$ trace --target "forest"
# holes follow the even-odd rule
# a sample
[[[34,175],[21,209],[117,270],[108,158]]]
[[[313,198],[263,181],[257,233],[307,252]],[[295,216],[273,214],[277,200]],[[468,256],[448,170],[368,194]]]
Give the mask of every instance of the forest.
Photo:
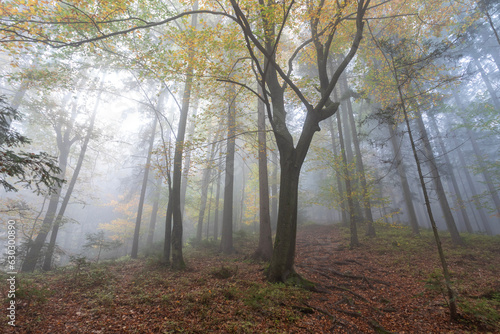
[[[2,0],[0,7],[0,268],[2,307],[1,333],[500,333],[500,43],[500,3],[494,0],[89,0]]]

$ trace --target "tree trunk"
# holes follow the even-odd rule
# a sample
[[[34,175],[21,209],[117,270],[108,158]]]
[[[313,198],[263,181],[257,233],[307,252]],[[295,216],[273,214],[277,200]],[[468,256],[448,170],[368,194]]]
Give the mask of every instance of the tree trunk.
[[[331,137],[332,147],[334,157],[338,157],[337,145],[334,132],[334,128],[332,119],[329,119],[328,122]],[[341,198],[347,198],[346,194],[344,190],[344,185],[342,181],[342,176],[343,172],[335,171],[337,182],[338,191]],[[348,208],[346,208],[346,203],[342,200],[340,203],[340,208],[342,224],[347,226],[349,223],[349,218],[347,215]]]
[[[397,74],[396,75],[396,82],[398,89],[400,100],[402,104],[403,111],[413,153],[416,164],[426,206],[429,219],[431,225],[438,250],[438,254],[440,259],[443,270],[443,273],[448,294],[448,299],[450,314],[450,319],[455,320],[458,316],[457,311],[456,296],[452,288],[450,276],[448,270],[447,264],[438,231],[436,223],[434,219],[426,184],[419,159],[408,117],[406,110],[405,103],[398,80]],[[394,73],[397,73],[395,70]]]
[[[151,136],[149,144],[147,158],[146,162],[141,190],[138,208],[133,239],[131,254],[131,259],[136,259],[138,256],[140,229],[145,198],[148,181],[149,177],[149,173],[151,161],[152,151],[153,151],[155,135],[157,123],[156,116],[153,121],[153,124]]]
[[[181,210],[182,216],[184,216],[185,206],[185,201],[188,183],[188,176],[190,168],[191,158],[191,154],[192,150],[188,149],[185,156],[183,170],[182,174],[181,189]],[[196,118],[198,107],[198,98],[196,98],[193,104],[192,111],[192,117],[193,121],[190,124],[187,133],[188,141],[193,137],[195,130],[195,126],[196,124],[194,120]]]
[[[151,214],[149,227],[148,231],[147,242],[148,247],[152,247],[154,238],[154,233],[156,228],[157,214],[158,214],[159,204],[161,192],[161,181],[156,181],[158,182],[156,186],[153,205]]]
[[[28,252],[22,266],[21,271],[26,272],[33,272],[35,268],[47,236],[51,228],[55,218],[61,192],[61,187],[59,187],[51,196],[47,210],[39,232]],[[63,121],[59,120],[55,127],[57,141],[57,145],[59,150],[59,161],[58,166],[61,171],[59,177],[63,179],[65,175],[71,147],[79,138],[78,135],[71,139],[70,136],[73,129],[77,114],[77,105],[75,100],[71,114],[70,119],[65,129],[63,129]]]
[[[457,151],[462,170],[464,171],[468,186],[472,194],[472,198],[477,198],[478,193],[476,189],[474,181],[473,181],[469,171],[461,148],[457,146]],[[493,235],[488,219],[482,207],[480,207],[480,204],[474,201],[476,209],[479,213],[482,224],[485,230],[488,235]]]
[[[296,166],[290,152],[287,157],[280,151],[280,164],[281,176],[280,181],[279,204],[277,228],[273,254],[268,274],[268,279],[273,282],[285,282],[290,276],[294,274],[294,264],[296,241],[297,218],[298,198],[298,191],[300,168]]]
[[[272,254],[272,237],[270,216],[269,197],[268,171],[267,166],[267,151],[265,117],[265,107],[262,101],[259,98],[257,111],[258,117],[258,159],[259,181],[259,241],[258,246],[253,256],[253,258],[265,261],[270,261]]]
[[[344,150],[346,157],[345,164],[346,162],[346,168],[349,169],[351,164],[357,164],[354,160],[354,153],[352,147],[352,139],[353,135],[350,130],[348,113],[347,102],[343,101],[340,109],[340,113],[341,123],[343,127],[342,131],[344,135],[343,136]],[[359,193],[358,190],[359,186],[358,177],[357,173],[353,172],[349,173],[350,181],[350,186],[352,191],[348,196],[355,196]],[[359,198],[356,198],[356,200],[353,199],[354,211],[354,218],[358,225],[363,220],[363,216],[361,212],[361,207],[359,203]],[[338,101],[337,96],[334,100]]]
[[[356,127],[352,106],[350,98],[348,98],[346,102],[350,125],[353,142],[356,154],[356,169],[358,173],[360,181],[362,201],[364,214],[364,219],[366,223],[367,227],[366,234],[368,236],[375,236],[375,230],[373,224],[373,218],[371,210],[370,198],[368,198],[367,185],[362,156],[358,137]],[[343,91],[347,93],[349,89],[348,88],[348,81],[344,73],[341,77],[343,85]]]
[[[208,194],[208,188],[210,181],[211,173],[212,169],[211,165],[214,158],[215,148],[215,141],[211,146],[211,151],[202,177],[201,198],[200,208],[198,220],[197,231],[196,239],[198,243],[202,241],[203,222],[205,214],[206,207]],[[212,141],[209,134],[208,142]]]
[[[451,282],[446,260],[437,228],[434,218],[428,194],[426,182],[422,171],[419,157],[413,136],[406,107],[406,103],[399,80],[399,78],[394,59],[391,54],[391,61],[389,64],[392,68],[394,77],[405,122],[407,128],[413,155],[414,157],[421,186],[430,223],[431,224],[438,251],[439,256],[443,270],[443,273],[448,294],[448,301],[451,320],[455,320],[458,316],[457,311],[456,296],[451,286]],[[425,131],[422,131],[422,127],[423,123],[421,117],[416,118],[421,122],[418,122],[421,132],[422,138],[427,157],[431,157],[432,152],[429,152],[430,145]],[[435,180],[439,178],[434,177]],[[433,170],[437,170],[435,167]]]
[[[337,113],[337,125],[339,133],[339,138],[341,150],[343,176],[346,188],[346,194],[348,206],[349,213],[350,239],[350,248],[359,247],[359,242],[357,234],[357,227],[356,210],[352,196],[353,196],[353,193],[351,185],[351,177],[347,165],[347,159],[345,151],[344,138],[342,131],[342,126],[341,122],[340,113]]]
[[[453,243],[461,245],[463,241],[459,233],[451,210],[442,183],[440,175],[425,126],[421,115],[416,118],[417,125],[419,129],[424,147],[424,154],[432,176],[432,180],[438,197],[439,203],[443,213],[447,228],[451,236]]]
[[[210,194],[208,197],[208,207],[207,222],[206,235],[206,239],[209,240],[210,221],[211,215],[211,209],[213,198],[213,181],[210,186]]]
[[[271,163],[272,167],[271,180],[271,197],[272,195],[271,204],[271,213],[270,217],[271,221],[271,229],[275,231],[277,223],[278,205],[278,158],[277,149],[271,151]]]
[[[453,166],[449,158],[447,150],[444,142],[442,138],[434,115],[428,114],[431,126],[436,134],[437,141],[442,152],[441,153],[445,160],[446,168],[448,172],[447,176],[451,181],[456,198],[464,224],[468,233],[473,233],[472,227],[467,213],[465,207],[465,205],[462,198],[461,191],[458,185],[454,172]]]
[[[221,168],[218,168],[217,184],[216,189],[215,211],[214,216],[214,232],[213,230],[214,236],[214,240],[216,241],[218,240],[219,230],[219,225],[220,199],[220,194],[221,174]]]
[[[228,131],[226,155],[226,160],[225,175],[223,212],[222,229],[220,249],[223,253],[228,254],[234,252],[233,243],[233,205],[234,183],[234,171],[235,149],[235,119],[236,115],[235,100],[236,96],[233,87],[231,87],[231,93],[229,97],[228,112]]]
[[[245,202],[245,198],[246,194],[245,195],[246,185],[246,181],[245,164],[242,164],[241,172],[242,174],[241,176],[242,182],[241,197],[239,215],[239,219],[237,219],[238,227],[237,225],[237,230],[241,230],[242,227],[244,223]]]
[[[397,134],[395,130],[391,124],[387,124],[390,132],[392,148],[394,153],[397,172],[399,176],[403,192],[403,195],[406,207],[408,211],[409,223],[412,228],[412,232],[417,235],[419,234],[419,225],[414,206],[410,188],[407,177],[406,168],[403,162],[401,151],[401,145],[398,145],[397,140]],[[396,124],[393,126],[397,126]]]
[[[164,244],[163,255],[163,262],[167,265],[171,264],[170,263],[171,250],[172,228],[173,209],[172,206],[172,190],[170,176],[168,179],[168,183],[169,195],[166,213],[165,230]]]

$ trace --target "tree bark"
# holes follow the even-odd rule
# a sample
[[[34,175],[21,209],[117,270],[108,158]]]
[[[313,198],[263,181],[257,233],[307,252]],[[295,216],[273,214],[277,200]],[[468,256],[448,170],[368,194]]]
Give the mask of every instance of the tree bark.
[[[347,160],[342,130],[341,118],[339,113],[337,113],[337,125],[339,133],[339,140],[341,149],[342,163],[343,176],[346,188],[346,194],[348,206],[349,215],[350,237],[350,247],[351,249],[359,246],[359,242],[357,232],[357,228],[356,209],[354,205],[354,202],[352,197],[353,193],[351,185],[351,179],[350,174],[348,170],[347,164]]]
[[[158,214],[159,204],[161,192],[161,182],[156,183],[154,199],[151,215],[147,238],[147,244],[149,248],[153,245],[154,235],[156,227],[157,216]]]
[[[334,132],[334,128],[332,119],[328,119],[328,123],[331,137],[332,147],[334,157],[338,157],[338,154],[336,140]],[[337,185],[340,197],[343,198],[347,198],[344,188],[344,185],[342,181],[343,177],[342,176],[343,172],[335,171],[337,181]],[[345,201],[342,200],[340,203],[340,210],[342,222],[343,225],[348,226],[349,222],[349,218],[347,215],[348,209],[346,206]],[[341,168],[343,169],[343,165]]]
[[[208,194],[208,190],[212,169],[212,163],[214,158],[216,142],[211,144],[211,149],[205,169],[203,172],[202,180],[201,195],[200,211],[199,212],[197,230],[196,239],[198,243],[201,242],[202,238],[203,226],[203,222],[205,214],[206,207]],[[210,137],[209,135],[208,142],[211,141]]]
[[[182,173],[181,190],[181,210],[182,216],[184,216],[186,195],[188,184],[188,176],[190,168],[191,160],[191,154],[192,150],[188,149],[185,156],[184,160],[184,164]],[[194,120],[196,118],[198,107],[198,98],[196,98],[193,104],[192,111],[192,115],[193,121],[191,122],[187,131],[188,141],[193,137],[195,130],[195,126],[196,124]]]
[[[214,240],[216,241],[218,240],[219,232],[219,225],[220,199],[220,194],[221,174],[221,168],[218,168],[218,174],[216,182],[217,182],[216,191],[215,209],[214,218],[214,232],[213,230],[214,236]],[[221,156],[220,154],[219,157]]]
[[[258,246],[253,256],[255,259],[259,259],[265,261],[270,261],[272,254],[272,238],[270,214],[269,199],[269,188],[267,162],[267,148],[266,137],[265,114],[265,107],[262,101],[259,99],[257,112],[258,118],[258,159],[259,181],[259,241]]]
[[[169,196],[166,213],[165,228],[164,244],[163,253],[163,261],[166,265],[170,265],[171,248],[172,230],[172,220],[173,216],[172,199],[172,190],[170,177],[169,176],[168,181]]]
[[[294,274],[294,264],[296,241],[297,215],[298,201],[298,187],[299,183],[300,167],[294,163],[295,154],[295,150],[291,150],[286,154],[282,154],[285,152],[280,151],[280,167],[281,173],[280,184],[278,220],[274,249],[268,274],[268,279],[273,282],[284,282],[288,280],[290,276]]]
[[[277,221],[278,207],[278,155],[276,149],[271,151],[271,164],[272,168],[271,177],[271,197],[272,195],[271,204],[271,212],[270,216],[271,222],[271,227],[272,231],[276,230]]]
[[[149,173],[151,161],[152,151],[153,151],[155,135],[157,123],[157,119],[154,117],[151,136],[149,144],[147,157],[146,162],[141,190],[138,208],[135,226],[132,246],[131,255],[131,259],[136,259],[138,256],[139,243],[140,229],[142,219],[142,215],[147,187],[149,177]]]
[[[231,89],[231,94],[229,94],[228,111],[228,122],[226,158],[224,190],[224,196],[221,240],[220,251],[226,254],[232,253],[234,251],[233,244],[233,212],[234,178],[235,143],[235,131],[236,121],[235,123],[236,112],[235,101],[236,95],[232,86]]]

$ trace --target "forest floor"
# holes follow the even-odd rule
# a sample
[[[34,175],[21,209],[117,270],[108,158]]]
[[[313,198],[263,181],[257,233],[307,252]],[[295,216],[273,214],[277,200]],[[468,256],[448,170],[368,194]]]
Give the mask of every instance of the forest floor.
[[[460,321],[450,322],[435,245],[430,232],[423,232],[421,237],[413,237],[407,228],[379,226],[377,238],[361,237],[362,246],[350,251],[347,230],[338,226],[311,225],[299,228],[296,265],[298,273],[317,284],[318,292],[310,292],[292,286],[266,283],[264,276],[265,264],[248,259],[257,242],[253,237],[240,235],[234,240],[240,252],[231,256],[218,254],[215,244],[207,242],[195,248],[185,249],[188,269],[184,271],[172,271],[161,266],[158,260],[151,259],[127,260],[62,268],[46,273],[18,275],[16,328],[10,327],[4,317],[0,327],[2,333],[285,333],[472,333],[483,332],[500,333],[500,237],[466,236],[466,247],[453,247],[445,236],[443,243],[458,296]],[[7,290],[2,284],[3,310],[7,307]]]

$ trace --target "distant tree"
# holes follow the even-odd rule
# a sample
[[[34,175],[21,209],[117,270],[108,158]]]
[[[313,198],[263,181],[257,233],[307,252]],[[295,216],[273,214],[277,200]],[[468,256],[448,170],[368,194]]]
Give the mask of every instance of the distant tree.
[[[57,164],[57,158],[51,156],[44,152],[34,153],[22,151],[19,147],[30,144],[31,140],[11,127],[11,121],[20,121],[23,115],[17,110],[13,108],[6,102],[6,98],[2,95],[0,98],[0,183],[3,187],[5,191],[19,191],[15,184],[21,184],[23,187],[32,189],[39,194],[45,186],[51,191],[58,188],[63,184],[64,180],[58,176],[61,171]]]
[[[138,258],[139,241],[140,231],[140,227],[142,219],[142,215],[149,176],[151,160],[152,153],[154,145],[155,134],[157,125],[156,117],[153,121],[152,131],[151,134],[146,162],[141,189],[139,204],[137,212],[134,234],[132,247],[131,254],[131,258]]]
[[[117,240],[107,240],[104,234],[104,231],[101,231],[94,233],[87,234],[86,237],[87,242],[83,246],[83,248],[88,249],[93,249],[97,251],[96,263],[98,263],[100,258],[101,252],[104,251],[112,250],[121,246],[121,241]]]

